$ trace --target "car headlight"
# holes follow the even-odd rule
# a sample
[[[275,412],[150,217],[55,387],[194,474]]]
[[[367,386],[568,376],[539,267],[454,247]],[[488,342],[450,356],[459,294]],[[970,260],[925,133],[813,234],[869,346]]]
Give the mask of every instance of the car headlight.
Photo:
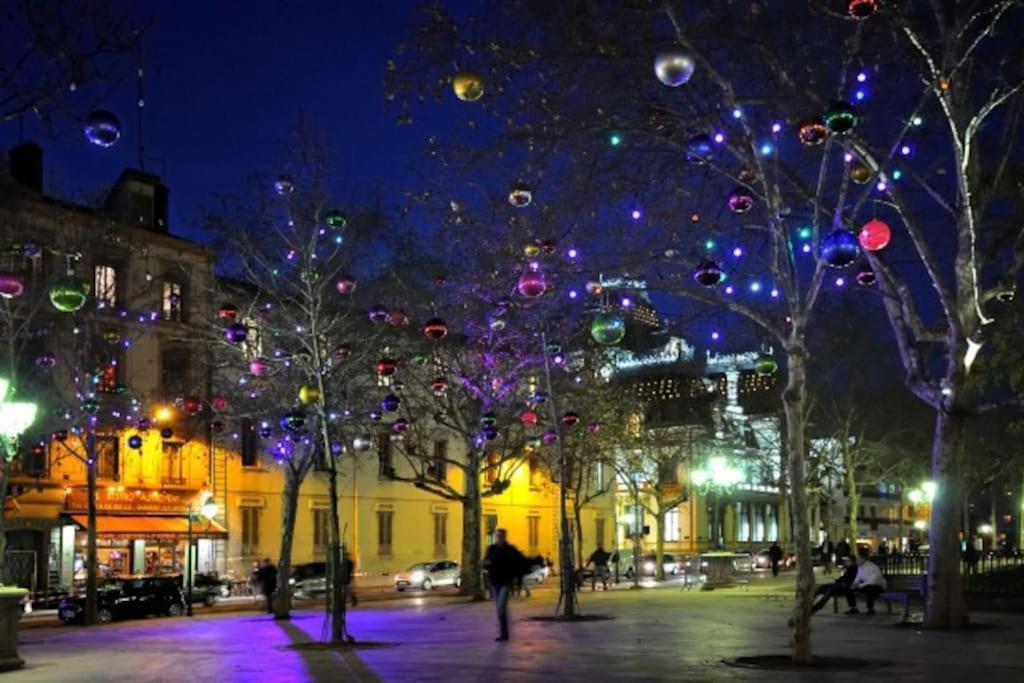
[[[652,572],[655,568],[655,564],[652,562],[645,562],[644,565],[644,570],[648,572]]]
[[[289,580],[289,584],[293,586],[296,582],[295,578],[290,578]]]
[[[420,571],[414,571],[411,576],[411,581],[417,583],[423,580],[425,576],[424,572]]]

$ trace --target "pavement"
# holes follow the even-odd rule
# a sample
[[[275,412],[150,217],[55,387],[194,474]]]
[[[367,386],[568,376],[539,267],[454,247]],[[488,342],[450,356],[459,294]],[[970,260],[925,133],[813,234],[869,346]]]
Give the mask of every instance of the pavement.
[[[786,623],[792,604],[791,576],[740,587],[711,591],[682,590],[674,585],[651,590],[584,591],[579,597],[583,613],[610,619],[572,623],[540,622],[529,618],[554,614],[557,592],[546,588],[512,602],[512,642],[497,644],[492,603],[469,603],[458,597],[432,596],[364,604],[349,613],[349,630],[363,647],[342,652],[316,647],[324,632],[321,612],[299,609],[287,623],[256,613],[216,613],[188,618],[159,618],[115,623],[104,627],[40,627],[22,632],[20,651],[27,668],[3,675],[5,680],[30,682],[131,680],[233,683],[237,681],[488,681],[710,681],[847,681],[882,678],[895,681],[1024,680],[1017,649],[1024,633],[1023,614],[975,613],[972,620],[984,627],[960,633],[932,632],[897,625],[899,616],[833,615],[828,608],[813,619],[815,653],[868,659],[871,669],[840,673],[800,672],[779,673],[736,668],[722,662],[742,656],[787,653]]]

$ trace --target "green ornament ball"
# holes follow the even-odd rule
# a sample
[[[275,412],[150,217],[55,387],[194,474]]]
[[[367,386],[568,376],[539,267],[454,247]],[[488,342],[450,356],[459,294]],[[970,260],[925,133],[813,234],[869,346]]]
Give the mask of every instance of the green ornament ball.
[[[623,317],[614,313],[608,312],[597,314],[591,324],[591,334],[593,339],[598,343],[602,345],[613,345],[617,344],[624,338],[626,331],[626,323]]]
[[[82,280],[71,276],[65,276],[54,283],[49,290],[49,297],[52,304],[58,311],[69,313],[78,311],[85,305],[89,292],[89,285]]]

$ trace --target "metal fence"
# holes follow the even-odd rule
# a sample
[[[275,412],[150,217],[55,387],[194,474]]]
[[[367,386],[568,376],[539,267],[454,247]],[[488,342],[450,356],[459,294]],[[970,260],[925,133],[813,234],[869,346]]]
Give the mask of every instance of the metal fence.
[[[966,592],[974,594],[1001,595],[1024,595],[1024,554],[1017,552],[1011,553],[978,553],[971,563],[965,557],[961,557],[961,572]],[[922,574],[926,574],[928,567],[928,554],[882,554],[871,558],[880,568],[885,576]]]

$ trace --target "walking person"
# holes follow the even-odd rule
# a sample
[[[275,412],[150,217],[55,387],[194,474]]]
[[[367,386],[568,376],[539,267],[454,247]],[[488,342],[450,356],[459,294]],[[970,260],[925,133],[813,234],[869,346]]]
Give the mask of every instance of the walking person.
[[[783,556],[782,550],[777,541],[775,540],[769,550],[769,558],[773,577],[774,576],[778,576],[779,570],[779,565]]]
[[[885,591],[887,583],[879,567],[869,559],[870,551],[867,547],[863,547],[858,550],[856,559],[857,573],[851,585],[851,590],[847,595],[848,609],[847,614],[859,614],[856,599],[857,594],[864,595],[867,606],[867,615],[874,615],[874,602],[876,597]]]
[[[592,576],[592,592],[596,590],[596,586],[599,579],[601,581],[604,591],[608,591],[608,581],[609,571],[608,564],[612,554],[605,551],[602,544],[598,544],[597,548],[593,552],[587,560],[585,567],[593,564],[594,569]]]
[[[507,533],[505,529],[496,529],[494,537],[494,543],[487,548],[483,564],[487,572],[489,584],[494,597],[499,625],[499,635],[496,641],[504,642],[509,640],[508,610],[509,597],[517,579],[522,573],[525,562],[523,554],[514,546],[507,542]]]
[[[261,588],[266,600],[267,613],[271,615],[274,611],[274,596],[277,589],[278,571],[269,558],[265,558],[262,565],[257,571],[257,577]]]
[[[839,543],[835,545],[834,551],[837,558],[842,558],[852,556],[851,547],[846,538],[842,538]]]
[[[820,547],[820,556],[823,569],[823,575],[831,575],[832,573],[833,555],[834,547],[827,533]]]
[[[966,541],[964,551],[964,558],[969,574],[973,574],[976,573],[978,560],[978,555],[974,537],[971,534]]]

